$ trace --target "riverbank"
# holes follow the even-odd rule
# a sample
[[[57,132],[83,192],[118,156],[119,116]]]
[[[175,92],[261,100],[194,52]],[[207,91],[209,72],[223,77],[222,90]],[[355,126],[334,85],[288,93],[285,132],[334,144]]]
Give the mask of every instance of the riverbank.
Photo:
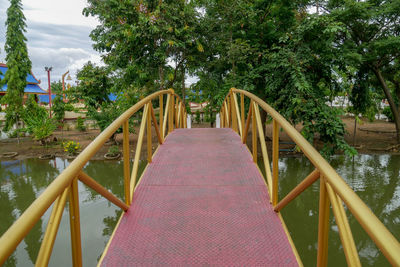
[[[346,126],[347,134],[344,136],[347,142],[355,147],[359,153],[366,154],[399,153],[400,148],[397,144],[396,139],[395,124],[378,120],[374,122],[363,121],[357,124],[357,127],[355,139],[353,139],[354,127],[354,118],[348,117],[342,119]],[[19,144],[17,138],[6,139],[0,140],[0,155],[9,152],[16,152],[19,154],[12,159],[17,159],[36,158],[42,155],[49,154],[65,158],[68,156],[61,146],[63,141],[71,141],[79,142],[83,149],[87,146],[97,137],[100,132],[99,130],[89,130],[82,132],[75,130],[62,131],[60,130],[55,132],[52,138],[53,141],[46,147],[28,137],[19,138]],[[106,143],[92,159],[99,160],[103,160],[105,155],[113,144],[113,143]],[[135,134],[130,134],[131,156],[133,156],[137,140],[137,134],[139,130],[137,125],[135,128]],[[192,128],[206,128],[210,127],[210,123],[203,123],[199,124],[193,123]],[[116,140],[120,151],[122,151],[122,134],[116,134]],[[145,158],[147,154],[146,138],[144,138],[144,143],[142,147],[141,158]],[[267,123],[266,130],[266,139],[272,136],[272,125]],[[153,152],[157,146],[157,138],[153,128],[152,139]],[[284,142],[290,141],[289,137],[282,131],[280,134],[280,140]],[[290,151],[293,145],[289,144],[282,144],[281,147]],[[317,139],[313,144],[319,149],[323,144]],[[9,160],[11,159],[2,157],[0,160]],[[248,144],[252,143],[250,135]],[[301,127],[296,127],[299,131]]]

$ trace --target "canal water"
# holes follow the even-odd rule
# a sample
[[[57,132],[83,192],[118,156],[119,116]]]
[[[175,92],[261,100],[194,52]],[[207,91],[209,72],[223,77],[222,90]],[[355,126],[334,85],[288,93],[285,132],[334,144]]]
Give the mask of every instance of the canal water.
[[[331,161],[332,165],[399,240],[400,232],[400,155],[357,155],[354,159],[336,155]],[[34,159],[7,161],[0,161],[0,236],[5,231],[60,172],[69,164],[68,160],[58,158],[54,160],[46,161]],[[120,210],[83,184],[79,183],[83,261],[83,266],[92,266],[96,265],[120,215]],[[316,261],[319,184],[317,181],[293,202],[281,211],[305,266],[316,266]],[[85,167],[84,171],[117,196],[123,199],[123,163],[118,161],[91,161]],[[49,209],[24,240],[4,266],[32,266],[36,259],[51,210]],[[305,157],[286,157],[280,159],[279,165],[280,171],[280,179],[279,197],[283,197],[314,169]],[[363,266],[390,266],[386,260],[352,216],[350,214],[349,219],[356,244]],[[62,219],[49,266],[71,266],[69,220],[68,211],[65,211]],[[329,237],[329,266],[346,266],[337,228],[331,211],[331,229]],[[147,165],[142,163],[141,170]]]

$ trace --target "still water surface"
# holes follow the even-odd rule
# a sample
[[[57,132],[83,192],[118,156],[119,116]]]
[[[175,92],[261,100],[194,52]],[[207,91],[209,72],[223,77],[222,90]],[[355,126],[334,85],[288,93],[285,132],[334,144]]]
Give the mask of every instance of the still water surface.
[[[357,193],[399,240],[400,234],[400,155],[359,155],[353,159],[337,156],[332,159],[331,163]],[[58,158],[50,161],[31,159],[20,161],[6,161],[0,162],[0,236],[60,172],[70,163],[66,160]],[[120,210],[83,184],[79,183],[83,260],[83,266],[95,266],[105,246],[120,215]],[[282,212],[286,223],[305,266],[316,266],[317,233],[319,185],[318,181],[308,189],[292,203],[287,206]],[[123,163],[118,161],[91,161],[85,167],[84,171],[117,196],[123,199]],[[50,208],[9,259],[5,266],[32,266],[35,261],[50,213]],[[280,171],[280,199],[284,196],[312,171],[312,167],[306,158],[281,158],[279,163]],[[362,264],[368,266],[390,266],[352,216],[350,216],[350,222],[357,248],[360,253]],[[63,216],[49,266],[71,266],[69,222],[68,211]],[[346,266],[337,228],[331,215],[331,230],[329,238],[329,266]],[[143,171],[145,163],[140,167]]]

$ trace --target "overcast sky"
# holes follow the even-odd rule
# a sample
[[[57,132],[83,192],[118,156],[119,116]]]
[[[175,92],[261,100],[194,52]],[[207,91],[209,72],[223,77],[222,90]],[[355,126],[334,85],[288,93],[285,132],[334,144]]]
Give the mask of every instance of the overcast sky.
[[[92,49],[92,42],[89,36],[91,30],[95,28],[98,23],[94,18],[82,16],[82,11],[86,4],[86,0],[70,0],[66,1],[54,0],[22,0],[23,6],[23,11],[26,18],[27,30],[26,34],[29,56],[32,62],[32,70],[37,79],[42,81],[40,85],[43,89],[47,90],[48,86],[47,79],[47,74],[44,69],[45,66],[52,66],[51,82],[61,80],[62,74],[69,70],[71,75],[71,78],[75,80],[76,72],[80,68],[88,61],[100,63],[100,55]],[[6,12],[9,5],[9,0],[0,0],[0,62],[5,63],[5,53],[4,48],[6,29],[5,24]]]

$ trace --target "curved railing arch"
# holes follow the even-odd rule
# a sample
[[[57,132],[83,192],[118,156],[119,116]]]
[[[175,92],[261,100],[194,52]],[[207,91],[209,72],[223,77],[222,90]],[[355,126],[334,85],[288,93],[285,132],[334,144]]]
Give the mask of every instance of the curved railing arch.
[[[157,135],[158,143],[162,145],[166,132],[170,133],[174,128],[186,128],[186,109],[180,97],[174,93],[174,90],[170,89],[156,92],[144,98],[127,110],[92,141],[71,163],[22,214],[18,219],[3,235],[0,239],[0,265],[2,265],[52,204],[54,205],[35,265],[40,266],[47,266],[49,261],[66,201],[69,197],[72,256],[74,266],[82,266],[79,205],[77,181],[79,180],[99,193],[124,211],[128,209],[131,202],[136,185],[139,161],[145,130],[147,135],[147,159],[150,163],[152,159],[152,146],[151,127],[153,126]],[[104,144],[121,126],[123,130],[123,149],[125,201],[120,200],[82,171],[85,165],[100,149]],[[130,172],[129,133],[129,119],[142,108],[143,114],[141,122],[132,170]],[[157,122],[154,110],[151,102],[158,99],[160,108],[159,113],[159,121]],[[163,95],[168,96],[164,107]]]
[[[330,203],[339,229],[340,236],[348,265],[353,266],[361,266],[357,251],[352,234],[342,202],[343,201],[350,211],[393,266],[400,266],[400,244],[397,240],[367,206],[318,152],[286,119],[260,98],[246,91],[232,88],[224,100],[220,112],[221,127],[230,127],[241,136],[243,144],[245,144],[250,126],[252,124],[252,148],[253,160],[257,163],[257,131],[260,140],[268,188],[273,206],[275,211],[278,212],[320,178],[319,221],[318,238],[317,266],[327,266],[327,257]],[[315,170],[309,175],[286,196],[278,202],[278,171],[279,143],[279,128],[283,129],[296,144],[314,166]],[[273,121],[272,148],[272,171],[268,156],[259,108],[260,107],[272,117]],[[250,107],[245,122],[244,95],[250,99]],[[239,107],[237,93],[240,95],[240,110]]]

